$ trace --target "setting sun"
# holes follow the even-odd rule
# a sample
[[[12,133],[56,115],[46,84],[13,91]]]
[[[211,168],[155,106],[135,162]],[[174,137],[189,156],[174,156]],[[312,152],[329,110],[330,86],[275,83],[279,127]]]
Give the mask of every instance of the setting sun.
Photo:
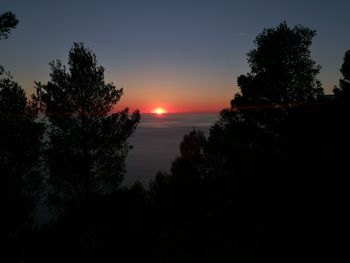
[[[153,112],[154,113],[160,115],[167,112],[166,111],[164,108],[157,107],[159,108],[154,109]]]

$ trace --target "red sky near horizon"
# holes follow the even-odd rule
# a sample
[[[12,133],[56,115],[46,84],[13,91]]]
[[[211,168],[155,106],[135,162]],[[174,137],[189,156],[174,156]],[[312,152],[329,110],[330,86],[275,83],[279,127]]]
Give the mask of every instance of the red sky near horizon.
[[[157,93],[158,88],[155,87],[148,92],[144,92],[143,94],[131,94],[134,93],[125,91],[123,96],[114,109],[116,110],[120,110],[127,107],[132,111],[136,109],[140,110],[143,113],[149,113],[154,112],[155,109],[160,108],[164,109],[168,113],[204,112],[219,112],[224,108],[228,107],[233,96],[233,91],[231,96],[223,97],[222,94],[212,94],[208,93],[199,95],[200,90],[192,89],[187,89],[185,93],[168,91],[163,93]]]
[[[124,94],[114,109],[119,110],[128,106],[132,110],[138,109],[143,113],[148,113],[152,112],[157,108],[163,108],[166,112],[171,113],[200,112],[218,112],[230,105],[230,101],[234,96],[238,89],[234,84],[233,78],[226,78],[219,75],[215,72],[190,70],[185,68],[181,69],[177,67],[169,68],[137,69],[130,72],[118,72],[118,74],[113,71],[107,73],[106,78],[107,82],[112,81],[116,87],[124,89]],[[117,83],[113,79],[119,80]]]
[[[178,98],[179,94],[169,93],[161,95],[160,93],[155,99],[151,94],[145,94],[138,97],[134,97],[131,95],[124,95],[114,109],[116,110],[120,110],[127,107],[132,111],[137,109],[144,113],[151,113],[155,111],[155,109],[160,108],[164,109],[168,113],[175,113],[198,112],[218,112],[225,108],[229,106],[230,98],[228,98],[225,100],[220,96],[213,96],[210,98],[202,97],[196,97],[195,92],[188,92],[187,96],[179,97]]]

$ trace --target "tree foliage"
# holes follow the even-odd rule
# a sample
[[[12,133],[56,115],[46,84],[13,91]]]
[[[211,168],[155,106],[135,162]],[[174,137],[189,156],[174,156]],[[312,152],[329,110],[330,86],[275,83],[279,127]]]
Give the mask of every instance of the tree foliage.
[[[313,38],[316,34],[315,31],[303,26],[289,27],[286,22],[282,22],[278,27],[265,29],[257,37],[254,42],[256,48],[247,53],[248,61],[251,71],[246,75],[241,75],[237,81],[242,93],[236,96],[232,103],[237,106],[248,104],[256,104],[275,103],[279,104],[302,103],[312,100],[323,94],[320,82],[315,78],[320,70],[320,66],[315,63],[311,58],[310,46]]]
[[[5,239],[5,244],[9,245],[13,242],[20,242],[24,232],[30,228],[31,224],[32,214],[38,195],[38,190],[41,184],[40,163],[41,145],[41,139],[44,127],[36,121],[37,112],[27,100],[25,93],[18,83],[13,80],[11,76],[3,74],[0,78],[0,181],[0,200],[2,216],[0,226],[1,237]]]
[[[342,66],[340,70],[344,78],[340,79],[340,86],[339,88],[335,88],[334,91],[335,95],[340,99],[345,101],[349,101],[350,97],[350,50],[348,50],[345,54]]]
[[[37,98],[49,121],[49,136],[50,140],[47,152],[47,159],[51,182],[60,197],[79,200],[87,200],[95,195],[110,193],[116,190],[122,180],[125,170],[125,159],[131,146],[127,140],[135,129],[140,117],[138,110],[129,115],[127,108],[119,112],[112,112],[114,106],[119,100],[123,93],[123,89],[118,89],[111,83],[104,83],[104,68],[97,65],[96,56],[81,43],[75,43],[69,53],[69,72],[59,60],[51,63],[50,81],[46,84],[37,83]]]
[[[16,27],[18,23],[18,21],[15,16],[12,12],[6,12],[2,14],[0,14],[0,40],[8,38],[8,36],[11,30],[12,29]],[[0,67],[0,77],[5,72],[4,68],[1,64]]]
[[[241,91],[231,102],[231,108],[225,109],[221,112],[219,121],[212,128],[208,141],[209,155],[213,159],[211,163],[216,167],[213,171],[218,172],[253,168],[247,164],[257,161],[257,166],[261,166],[274,156],[278,155],[281,141],[281,128],[288,117],[288,106],[303,105],[316,100],[324,93],[320,83],[316,78],[321,68],[311,58],[310,47],[316,32],[306,27],[301,26],[289,27],[285,21],[275,28],[264,29],[255,39],[255,48],[247,53],[248,61],[251,71],[246,75],[239,76],[237,82]]]
[[[15,15],[11,12],[6,12],[0,15],[0,39],[4,39],[8,38],[8,36],[11,30],[17,26],[18,22],[18,21]]]

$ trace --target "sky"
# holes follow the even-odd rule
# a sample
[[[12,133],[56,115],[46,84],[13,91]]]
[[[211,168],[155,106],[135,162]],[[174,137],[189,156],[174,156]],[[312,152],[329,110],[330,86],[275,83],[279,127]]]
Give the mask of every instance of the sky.
[[[236,84],[237,77],[249,71],[245,53],[254,48],[253,40],[265,28],[278,26],[284,19],[291,26],[301,24],[317,31],[312,47],[312,58],[323,67],[319,76],[326,93],[331,93],[333,86],[338,84],[341,75],[339,71],[345,51],[350,49],[349,19],[350,0],[247,0],[243,1],[237,0],[178,0],[172,1],[162,0],[67,0],[0,0],[0,12],[11,11],[15,13],[20,22],[7,40],[0,41],[0,64],[7,68],[29,95],[34,91],[34,81],[45,82],[49,80],[49,62],[59,59],[66,63],[68,59],[68,52],[74,42],[83,42],[96,54],[99,64],[105,68],[106,81],[124,88],[124,94],[117,108],[130,107],[147,113],[160,106],[169,112],[184,112],[217,111],[229,106],[230,101],[239,90]]]

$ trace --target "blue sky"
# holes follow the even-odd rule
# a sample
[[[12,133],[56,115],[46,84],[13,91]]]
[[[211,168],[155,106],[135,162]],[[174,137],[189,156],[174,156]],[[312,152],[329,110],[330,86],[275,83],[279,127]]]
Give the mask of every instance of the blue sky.
[[[339,71],[345,51],[350,49],[349,19],[350,1],[283,0],[227,1],[222,0],[198,1],[114,0],[84,1],[46,0],[1,0],[0,12],[13,11],[21,22],[7,40],[0,41],[0,62],[15,78],[29,94],[33,91],[34,81],[47,81],[49,77],[49,62],[58,58],[66,63],[69,50],[73,42],[84,42],[97,56],[99,64],[105,67],[107,80],[124,87],[125,91],[121,104],[146,110],[158,106],[195,110],[205,107],[214,110],[228,106],[230,100],[237,91],[236,77],[249,70],[246,60],[246,53],[252,48],[255,37],[266,27],[273,27],[285,20],[291,26],[299,24],[318,30],[312,48],[312,58],[323,67],[319,76],[327,93],[340,79]]]

